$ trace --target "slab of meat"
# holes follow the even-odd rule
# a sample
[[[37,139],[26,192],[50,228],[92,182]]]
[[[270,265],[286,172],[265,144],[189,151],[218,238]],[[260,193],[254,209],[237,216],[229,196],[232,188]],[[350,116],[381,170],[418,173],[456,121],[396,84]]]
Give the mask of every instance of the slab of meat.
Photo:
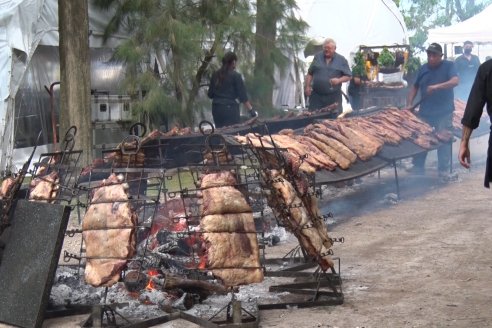
[[[264,278],[263,270],[260,268],[240,268],[238,269],[231,268],[227,269],[214,269],[213,272],[214,275],[220,278],[225,286],[232,286],[245,285],[262,282]]]
[[[127,260],[135,254],[135,227],[137,220],[136,214],[129,204],[127,190],[129,185],[122,183],[123,177],[112,174],[109,178],[103,181],[100,187],[96,188],[92,197],[90,205],[83,219],[82,227],[87,259],[85,270],[85,278],[86,282],[96,287],[101,286],[111,286],[119,280],[122,269],[126,266]]]
[[[203,198],[201,208],[202,216],[216,214],[238,213],[249,212],[253,211],[240,191],[231,186],[225,186],[223,187],[216,187],[204,189],[202,192]]]
[[[415,131],[422,134],[428,134],[433,132],[433,128],[428,124],[420,119],[413,113],[409,110],[389,109],[386,111],[388,115],[392,115],[398,117],[402,123],[410,127]]]
[[[248,212],[249,213],[240,213],[212,215],[208,215],[203,217],[200,222],[200,227],[202,231],[213,232],[217,233],[220,232],[227,232],[256,233],[256,230],[252,213]]]
[[[248,268],[259,269],[259,251],[257,241],[256,233],[204,233],[204,238],[207,244],[207,254],[208,258],[207,265],[207,269]]]
[[[316,168],[322,167],[322,164],[314,157],[309,156],[309,152],[307,148],[292,138],[288,136],[284,135],[272,135],[272,138],[277,147],[284,148],[288,150],[291,153],[298,156],[303,158],[303,162],[307,162],[310,165]]]
[[[308,135],[311,139],[311,142],[319,148],[326,154],[332,158],[338,165],[341,169],[348,169],[352,163],[356,161],[357,157],[353,152],[344,145],[338,141],[327,136],[317,132],[317,130],[313,130],[308,133]]]
[[[439,141],[444,142],[450,142],[453,138],[454,137],[452,132],[448,130],[439,130],[441,131],[436,131],[435,135]]]
[[[0,199],[3,199],[8,197],[10,192],[15,184],[16,184],[17,180],[16,178],[9,176],[3,180],[0,189]]]
[[[339,132],[337,127],[326,121],[323,121],[324,127],[315,131],[330,137],[336,139],[347,147],[358,156],[361,160],[367,160],[371,158],[375,155],[376,150],[368,147],[361,141],[356,139],[355,140],[348,138],[340,132]]]
[[[339,124],[351,129],[353,133],[355,133],[362,137],[366,140],[372,143],[379,145],[383,145],[385,142],[384,138],[380,137],[377,133],[372,133],[364,128],[362,128],[358,123],[357,125],[357,120],[356,120],[352,118],[348,119],[344,119],[340,120]]]
[[[56,197],[58,192],[59,186],[59,177],[56,171],[50,172],[50,174],[36,178],[31,181],[30,186],[29,200],[35,201],[48,202],[52,202]]]
[[[346,137],[350,140],[359,142],[365,146],[371,154],[371,157],[375,155],[383,146],[383,142],[364,134],[345,125],[339,122],[337,125],[340,132]]]
[[[283,156],[288,165],[295,171],[300,170],[308,174],[312,174],[316,172],[316,167],[305,161],[301,161],[300,156],[298,153],[283,151],[280,150],[281,156]],[[272,140],[266,136],[262,136],[250,133],[245,136],[246,137],[236,136],[235,139],[242,144],[250,145],[261,150],[269,147],[271,151],[274,148]],[[272,152],[262,152],[261,155],[267,157],[275,157],[275,154]],[[285,148],[278,145],[276,146],[280,148]]]
[[[211,173],[207,174],[201,177],[200,188],[205,189],[213,187],[232,186],[236,185],[237,181],[235,176],[232,172],[228,171],[219,171],[221,172]]]
[[[312,142],[311,138],[304,136],[296,136],[293,138],[306,147],[309,152],[309,156],[313,157],[322,164],[323,168],[329,170],[334,170],[337,166],[337,164],[332,157],[327,154],[320,149]]]
[[[382,114],[379,113],[374,115],[367,118],[367,120],[377,125],[382,129],[385,129],[394,133],[400,136],[401,138],[406,139],[410,138],[415,133],[410,128],[402,124],[401,123],[398,118],[390,116],[384,116],[384,113]]]
[[[201,178],[202,198],[200,228],[203,233],[206,251],[206,268],[211,270],[214,276],[219,277],[225,286],[235,286],[260,282],[264,279],[259,257],[259,250],[252,211],[243,194],[235,188],[236,180],[233,174],[228,171],[206,174]]]
[[[333,262],[328,254],[329,248],[332,244],[326,231],[326,226],[322,227],[318,222],[314,223],[310,212],[298,194],[292,183],[283,175],[277,170],[269,170],[264,173],[269,181],[274,181],[270,184],[273,191],[268,198],[269,204],[276,213],[277,218],[281,220],[288,230],[294,234],[298,239],[300,244],[310,257],[317,261],[321,268],[325,271],[334,265]],[[320,218],[313,218],[317,220]]]
[[[346,120],[350,127],[355,127],[358,131],[362,131],[364,133],[369,134],[385,143],[393,145],[398,145],[401,141],[402,137],[390,130],[385,129],[385,128],[375,124],[368,120],[364,118],[355,118],[351,120]]]
[[[435,137],[431,135],[430,135],[421,134],[413,138],[411,138],[411,141],[421,147],[427,149],[432,149],[435,145],[439,144],[439,140]]]

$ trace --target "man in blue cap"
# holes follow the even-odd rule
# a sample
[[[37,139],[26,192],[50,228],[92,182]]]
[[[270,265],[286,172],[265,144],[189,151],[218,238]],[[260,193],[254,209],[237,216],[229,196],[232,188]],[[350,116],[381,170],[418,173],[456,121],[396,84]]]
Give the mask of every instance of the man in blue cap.
[[[452,129],[452,120],[454,108],[454,97],[453,88],[458,85],[459,81],[454,63],[443,59],[442,47],[436,43],[431,43],[426,50],[428,62],[419,69],[417,77],[414,83],[411,87],[407,97],[407,105],[409,109],[420,90],[421,103],[419,107],[418,116],[432,126],[436,131]],[[440,177],[447,177],[449,173],[451,150],[448,145],[438,148],[438,168]],[[423,152],[413,157],[413,165],[412,172],[423,174],[427,152]]]

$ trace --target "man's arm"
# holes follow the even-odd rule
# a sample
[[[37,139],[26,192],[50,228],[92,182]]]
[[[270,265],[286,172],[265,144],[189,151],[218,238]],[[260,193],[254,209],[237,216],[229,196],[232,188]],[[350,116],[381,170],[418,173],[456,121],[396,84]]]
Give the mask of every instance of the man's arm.
[[[306,76],[305,81],[305,94],[306,96],[310,96],[312,91],[311,82],[312,84],[312,75],[308,73]]]
[[[473,129],[467,126],[463,125],[462,135],[458,157],[460,163],[463,167],[468,168],[470,167],[471,161],[470,155],[469,142]]]
[[[416,85],[412,85],[407,95],[407,100],[406,105],[408,110],[413,104],[413,102],[417,94],[418,89],[414,86]]]
[[[445,82],[431,85],[429,85],[427,89],[427,93],[430,94],[438,90],[448,89],[456,87],[459,83],[459,79],[457,76],[453,76],[452,78]]]
[[[332,85],[335,85],[342,84],[342,83],[350,81],[351,77],[351,76],[344,75],[338,78],[332,78],[330,81]]]

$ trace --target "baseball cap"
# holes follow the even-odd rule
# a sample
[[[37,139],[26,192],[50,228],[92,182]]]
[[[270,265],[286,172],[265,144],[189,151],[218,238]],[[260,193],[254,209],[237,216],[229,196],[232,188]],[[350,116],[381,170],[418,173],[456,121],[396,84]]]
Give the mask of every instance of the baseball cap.
[[[438,54],[442,54],[442,46],[437,43],[431,43],[426,50],[426,52],[430,52]]]

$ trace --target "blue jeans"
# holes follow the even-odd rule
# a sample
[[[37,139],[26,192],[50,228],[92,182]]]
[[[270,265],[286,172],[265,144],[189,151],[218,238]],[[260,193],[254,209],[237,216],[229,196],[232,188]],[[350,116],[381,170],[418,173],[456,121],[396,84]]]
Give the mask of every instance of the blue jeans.
[[[452,122],[453,114],[451,113],[436,117],[426,117],[420,116],[421,120],[422,119],[438,131],[443,129],[452,130]],[[451,146],[448,144],[444,144],[437,149],[438,161],[438,168],[439,172],[444,172],[448,171],[450,167],[451,153]],[[426,157],[428,152],[425,152],[418,154],[413,157],[413,164],[416,169],[424,169]]]

